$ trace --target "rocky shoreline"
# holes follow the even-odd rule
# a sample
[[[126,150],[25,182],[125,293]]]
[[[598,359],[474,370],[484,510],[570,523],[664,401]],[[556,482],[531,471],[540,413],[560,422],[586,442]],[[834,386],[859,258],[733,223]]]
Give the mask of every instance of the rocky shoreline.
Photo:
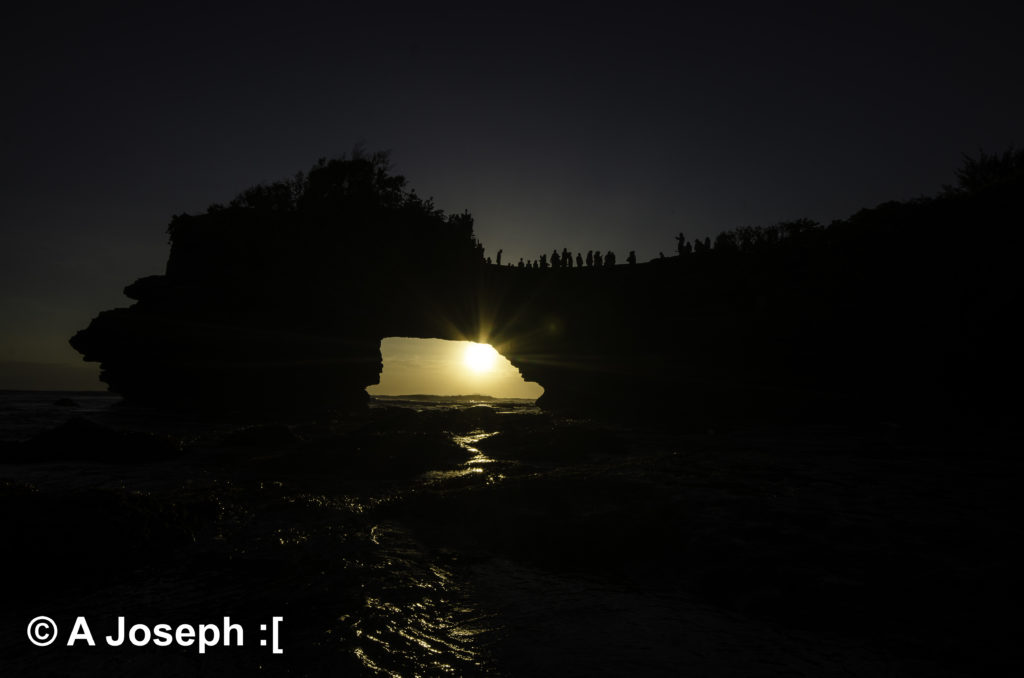
[[[224,648],[200,658],[183,650],[35,652],[19,634],[4,634],[3,663],[18,675],[45,675],[57,669],[96,673],[130,670],[170,676],[204,667],[228,675],[247,673],[258,665],[291,675],[313,675],[329,667],[355,676],[381,671],[529,676],[540,670],[610,676],[642,664],[651,676],[694,670],[729,676],[811,671],[818,675],[966,676],[989,673],[1013,657],[1013,629],[1004,625],[1016,570],[1011,554],[1021,530],[1011,517],[1020,465],[1012,440],[928,437],[903,429],[750,429],[714,434],[631,428],[536,413],[502,414],[477,406],[419,412],[386,406],[357,416],[184,428],[174,436],[78,423],[73,440],[51,430],[2,460],[0,496],[10,563],[21,585],[8,594],[3,628],[17,630],[41,610],[65,621],[72,615],[197,623],[212,614],[254,623],[263,614],[285,614],[286,661],[262,655],[253,648]],[[134,441],[136,458],[89,457],[89,441]],[[47,460],[27,458],[27,450],[48,449]]]

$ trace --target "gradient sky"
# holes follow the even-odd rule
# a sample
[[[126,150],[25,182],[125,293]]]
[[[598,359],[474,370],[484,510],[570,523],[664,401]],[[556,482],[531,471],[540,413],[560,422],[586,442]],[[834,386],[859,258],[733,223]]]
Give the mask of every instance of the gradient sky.
[[[934,193],[952,178],[962,152],[996,151],[1021,142],[1024,117],[1022,10],[1005,4],[892,8],[891,3],[625,3],[603,6],[455,3],[249,3],[103,3],[47,4],[5,15],[0,31],[3,85],[0,205],[0,388],[95,387],[95,366],[84,369],[66,340],[101,310],[128,304],[120,290],[137,277],[162,272],[168,251],[165,228],[172,213],[201,211],[255,183],[289,177],[321,157],[341,155],[360,142],[369,150],[392,149],[395,169],[446,211],[470,210],[488,254],[503,248],[506,262],[560,248],[636,251],[641,261],[672,251],[675,233],[712,237],[723,229],[807,217],[826,222],[883,201]]]

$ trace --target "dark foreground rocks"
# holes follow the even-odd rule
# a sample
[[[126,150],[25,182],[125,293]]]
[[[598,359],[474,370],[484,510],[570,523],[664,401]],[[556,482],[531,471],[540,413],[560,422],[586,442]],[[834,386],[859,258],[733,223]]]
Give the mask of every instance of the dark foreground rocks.
[[[1014,547],[1024,536],[1015,511],[1020,464],[1011,440],[934,436],[899,429],[770,429],[692,435],[535,414],[504,415],[481,408],[424,411],[382,408],[354,417],[272,421],[180,432],[175,454],[122,465],[84,459],[4,464],[0,494],[0,529],[13,582],[3,612],[2,658],[13,675],[137,673],[247,675],[259,670],[288,675],[376,675],[381,669],[402,675],[666,675],[965,676],[1002,674],[1017,655],[1013,614],[1019,566]],[[42,613],[66,623],[81,614],[194,624],[224,616],[255,625],[280,612],[287,620],[286,654],[279,661],[248,648],[207,654],[140,648],[130,655],[110,649],[41,655],[24,642],[24,623]],[[55,442],[72,431],[117,441],[119,428],[78,424],[36,438]]]

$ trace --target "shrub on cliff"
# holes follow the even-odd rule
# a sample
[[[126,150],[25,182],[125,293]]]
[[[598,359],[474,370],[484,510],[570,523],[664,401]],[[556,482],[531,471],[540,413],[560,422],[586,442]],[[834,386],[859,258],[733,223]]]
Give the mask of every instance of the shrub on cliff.
[[[249,187],[225,205],[212,205],[203,215],[175,215],[167,229],[172,247],[167,272],[170,278],[209,286],[265,292],[268,287],[318,289],[338,281],[362,279],[379,271],[395,274],[470,267],[482,262],[482,248],[473,235],[473,218],[467,213],[448,215],[408,188],[405,177],[392,173],[387,152],[367,154],[357,149],[348,157],[320,160],[307,172],[283,181]]]

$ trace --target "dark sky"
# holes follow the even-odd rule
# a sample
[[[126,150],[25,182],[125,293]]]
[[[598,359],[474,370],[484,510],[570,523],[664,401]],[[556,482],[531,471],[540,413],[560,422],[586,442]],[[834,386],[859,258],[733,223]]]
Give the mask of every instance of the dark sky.
[[[824,223],[886,200],[934,193],[951,179],[962,152],[997,151],[1022,141],[1024,120],[1022,11],[963,3],[954,10],[925,5],[897,10],[887,4],[715,3],[710,7],[624,2],[612,7],[551,6],[478,2],[470,5],[378,3],[252,4],[160,3],[50,5],[5,17],[0,28],[3,70],[0,282],[0,388],[23,385],[26,363],[76,363],[66,339],[100,310],[128,303],[120,289],[139,276],[162,272],[167,253],[165,228],[170,216],[227,200],[251,184],[283,178],[361,143],[369,150],[390,149],[396,170],[445,211],[471,210],[488,255],[503,247],[505,261],[559,249],[635,250],[642,261],[673,250],[675,232],[698,238],[729,228],[807,216]]]

